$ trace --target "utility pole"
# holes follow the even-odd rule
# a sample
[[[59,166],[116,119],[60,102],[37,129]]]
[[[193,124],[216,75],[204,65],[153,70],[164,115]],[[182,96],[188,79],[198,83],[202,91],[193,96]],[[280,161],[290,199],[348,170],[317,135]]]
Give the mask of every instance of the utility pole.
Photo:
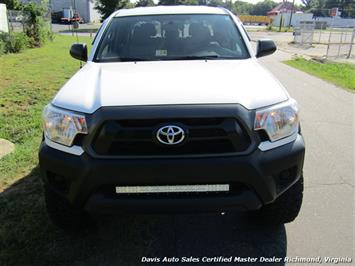
[[[294,11],[295,0],[293,0],[292,5],[292,7],[290,17],[288,28],[288,30],[291,26],[292,18]]]
[[[352,34],[351,40],[350,41],[350,45],[349,52],[347,56],[347,58],[350,58],[351,57],[352,49],[354,44],[355,36],[355,29],[354,27]]]

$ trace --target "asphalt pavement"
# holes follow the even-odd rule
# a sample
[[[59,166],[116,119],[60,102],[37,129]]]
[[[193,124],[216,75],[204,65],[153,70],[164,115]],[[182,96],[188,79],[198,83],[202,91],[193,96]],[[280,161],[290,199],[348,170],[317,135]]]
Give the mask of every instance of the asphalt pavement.
[[[298,101],[301,111],[301,125],[306,144],[306,155],[304,168],[305,188],[303,205],[299,218],[294,222],[286,225],[287,243],[287,256],[293,256],[312,257],[316,256],[327,257],[354,257],[354,169],[355,117],[354,94],[324,81],[288,66],[280,62],[289,58],[291,55],[280,51],[275,54],[260,60],[280,81],[287,89],[292,97]]]
[[[65,31],[70,31],[72,30],[72,26],[70,24],[66,24],[52,23],[51,28],[52,26],[52,31],[55,33],[59,33]],[[98,28],[102,25],[98,23],[92,24],[94,23],[85,23],[83,24],[79,24],[79,30],[93,30],[93,31],[98,29]]]

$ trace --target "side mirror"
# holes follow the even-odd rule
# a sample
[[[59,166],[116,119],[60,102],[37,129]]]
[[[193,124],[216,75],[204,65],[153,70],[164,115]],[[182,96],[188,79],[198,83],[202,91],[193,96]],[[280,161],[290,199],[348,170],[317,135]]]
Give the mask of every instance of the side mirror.
[[[276,50],[277,49],[275,44],[274,41],[267,39],[261,39],[263,40],[259,40],[257,44],[257,51],[256,56],[257,58],[269,55],[275,52]]]
[[[88,58],[88,54],[87,45],[85,44],[76,43],[72,45],[70,50],[70,54],[73,58],[86,62]]]

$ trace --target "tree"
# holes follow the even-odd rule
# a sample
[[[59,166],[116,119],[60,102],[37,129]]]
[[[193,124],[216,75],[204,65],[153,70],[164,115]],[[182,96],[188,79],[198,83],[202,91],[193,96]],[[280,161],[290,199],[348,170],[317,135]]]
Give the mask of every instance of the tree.
[[[103,19],[105,19],[115,11],[126,7],[130,7],[129,4],[129,0],[97,0],[96,2],[95,9],[97,9],[102,16]]]
[[[21,3],[17,0],[0,0],[0,3],[4,3],[6,6],[8,10],[20,10],[21,8]]]
[[[355,17],[355,1],[353,0],[302,0],[303,8],[304,11],[313,13],[316,16],[329,16],[330,14],[330,10],[333,8],[339,8],[342,17]]]
[[[23,22],[24,33],[26,34],[29,40],[29,45],[32,47],[41,47],[47,40],[53,38],[50,28],[50,22],[44,20],[44,16],[47,10],[47,1],[42,2],[37,4],[32,2],[24,5],[23,6],[22,10],[25,14]]]
[[[352,0],[344,0],[343,3],[342,8],[342,12],[341,16],[344,17],[346,17],[355,18],[355,2]]]
[[[329,14],[328,10],[325,9],[325,1],[323,0],[302,0],[302,2],[304,5],[303,10],[306,12],[312,13],[315,15],[313,16],[319,17],[328,16]]]
[[[140,0],[136,2],[135,6],[138,7],[152,6],[156,5],[155,4],[153,0]]]
[[[159,5],[196,5],[200,4],[199,1],[200,0],[159,0]]]
[[[216,6],[223,7],[227,8],[227,7],[230,2],[231,1],[226,0],[228,1],[222,0],[208,0],[207,3],[207,5],[212,6]]]
[[[176,5],[180,4],[179,1],[180,0],[160,0],[158,4],[161,5]]]
[[[302,4],[304,5],[304,9],[306,10],[310,8],[312,1],[313,0],[301,0]]]
[[[273,9],[277,4],[277,3],[271,0],[264,0],[263,2],[259,2],[256,4],[254,6],[250,13],[252,15],[260,15],[264,16],[267,15],[267,12]]]
[[[232,9],[233,13],[237,14],[238,15],[249,15],[251,12],[254,6],[253,4],[247,2],[241,1],[235,1],[233,6]]]
[[[355,4],[354,0],[326,0],[324,4],[325,9],[327,9],[329,15],[329,10],[333,8],[339,8],[342,17],[355,17]]]
[[[185,5],[198,5],[200,4],[199,0],[180,0],[180,2],[179,0],[180,4]]]

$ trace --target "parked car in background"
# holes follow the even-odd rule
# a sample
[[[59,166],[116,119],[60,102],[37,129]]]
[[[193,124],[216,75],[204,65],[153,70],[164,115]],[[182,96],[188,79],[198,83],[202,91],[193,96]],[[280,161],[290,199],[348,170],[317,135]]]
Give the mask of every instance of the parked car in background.
[[[74,10],[69,8],[70,9],[63,9],[62,14],[62,16],[60,20],[61,23],[70,24],[76,22],[80,23],[84,23],[84,21],[83,19],[78,12]]]

